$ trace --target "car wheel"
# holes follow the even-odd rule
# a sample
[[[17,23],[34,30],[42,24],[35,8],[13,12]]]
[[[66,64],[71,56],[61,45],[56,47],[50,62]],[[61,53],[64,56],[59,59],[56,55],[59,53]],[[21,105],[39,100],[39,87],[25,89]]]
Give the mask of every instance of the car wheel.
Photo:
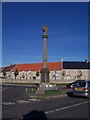
[[[68,96],[71,97],[73,96],[73,93],[72,92],[68,92]]]

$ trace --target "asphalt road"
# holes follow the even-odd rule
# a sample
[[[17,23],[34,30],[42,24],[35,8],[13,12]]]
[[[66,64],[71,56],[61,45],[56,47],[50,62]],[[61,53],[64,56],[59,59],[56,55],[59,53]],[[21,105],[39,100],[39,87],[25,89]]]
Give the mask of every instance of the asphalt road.
[[[22,87],[18,86],[9,86],[7,85],[2,87],[2,114],[3,118],[11,118],[13,120],[15,118],[22,119],[32,116],[39,116],[41,115],[45,117],[46,119],[47,120],[49,118],[81,118],[88,118],[88,115],[89,111],[88,106],[90,101],[86,100],[88,99],[77,97],[73,97],[63,96],[60,98],[44,99],[40,100],[33,99],[31,100],[28,95],[26,91],[27,86]],[[30,87],[32,87],[31,85]]]

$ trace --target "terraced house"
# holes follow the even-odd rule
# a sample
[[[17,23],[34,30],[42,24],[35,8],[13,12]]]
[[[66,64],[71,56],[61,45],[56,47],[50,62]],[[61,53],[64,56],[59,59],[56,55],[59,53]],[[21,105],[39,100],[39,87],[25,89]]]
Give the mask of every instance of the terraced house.
[[[86,61],[82,62],[73,62],[67,61],[64,61],[60,62],[48,62],[48,67],[50,71],[49,77],[50,75],[50,80],[71,80],[84,79],[88,79],[88,74],[90,67],[89,63],[90,65],[90,63]],[[16,64],[4,67],[5,68],[1,71],[3,72],[1,73],[6,72],[6,79],[15,79],[15,75],[16,69],[18,73],[16,79],[37,79],[37,80],[41,78],[41,74],[40,71],[42,68],[42,63],[34,63],[30,64]]]

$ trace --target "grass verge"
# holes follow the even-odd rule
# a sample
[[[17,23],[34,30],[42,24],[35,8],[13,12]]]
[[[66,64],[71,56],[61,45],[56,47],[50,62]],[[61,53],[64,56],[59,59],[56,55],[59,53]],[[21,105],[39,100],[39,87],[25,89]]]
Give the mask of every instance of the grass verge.
[[[30,97],[37,98],[37,99],[40,98],[38,99],[45,98],[50,98],[54,96],[59,95],[63,93],[63,90],[48,90],[44,92],[46,93],[42,94],[35,94],[36,90],[35,88],[33,89],[28,89],[28,93]]]

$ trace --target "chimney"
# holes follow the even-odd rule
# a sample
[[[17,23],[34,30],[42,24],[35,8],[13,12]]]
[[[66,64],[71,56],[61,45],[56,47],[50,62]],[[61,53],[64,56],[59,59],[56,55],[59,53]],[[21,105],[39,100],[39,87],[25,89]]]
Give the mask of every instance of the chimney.
[[[63,60],[65,59],[61,58],[61,62],[65,61]]]
[[[63,71],[63,63],[64,59],[62,57],[61,60],[61,67]]]

